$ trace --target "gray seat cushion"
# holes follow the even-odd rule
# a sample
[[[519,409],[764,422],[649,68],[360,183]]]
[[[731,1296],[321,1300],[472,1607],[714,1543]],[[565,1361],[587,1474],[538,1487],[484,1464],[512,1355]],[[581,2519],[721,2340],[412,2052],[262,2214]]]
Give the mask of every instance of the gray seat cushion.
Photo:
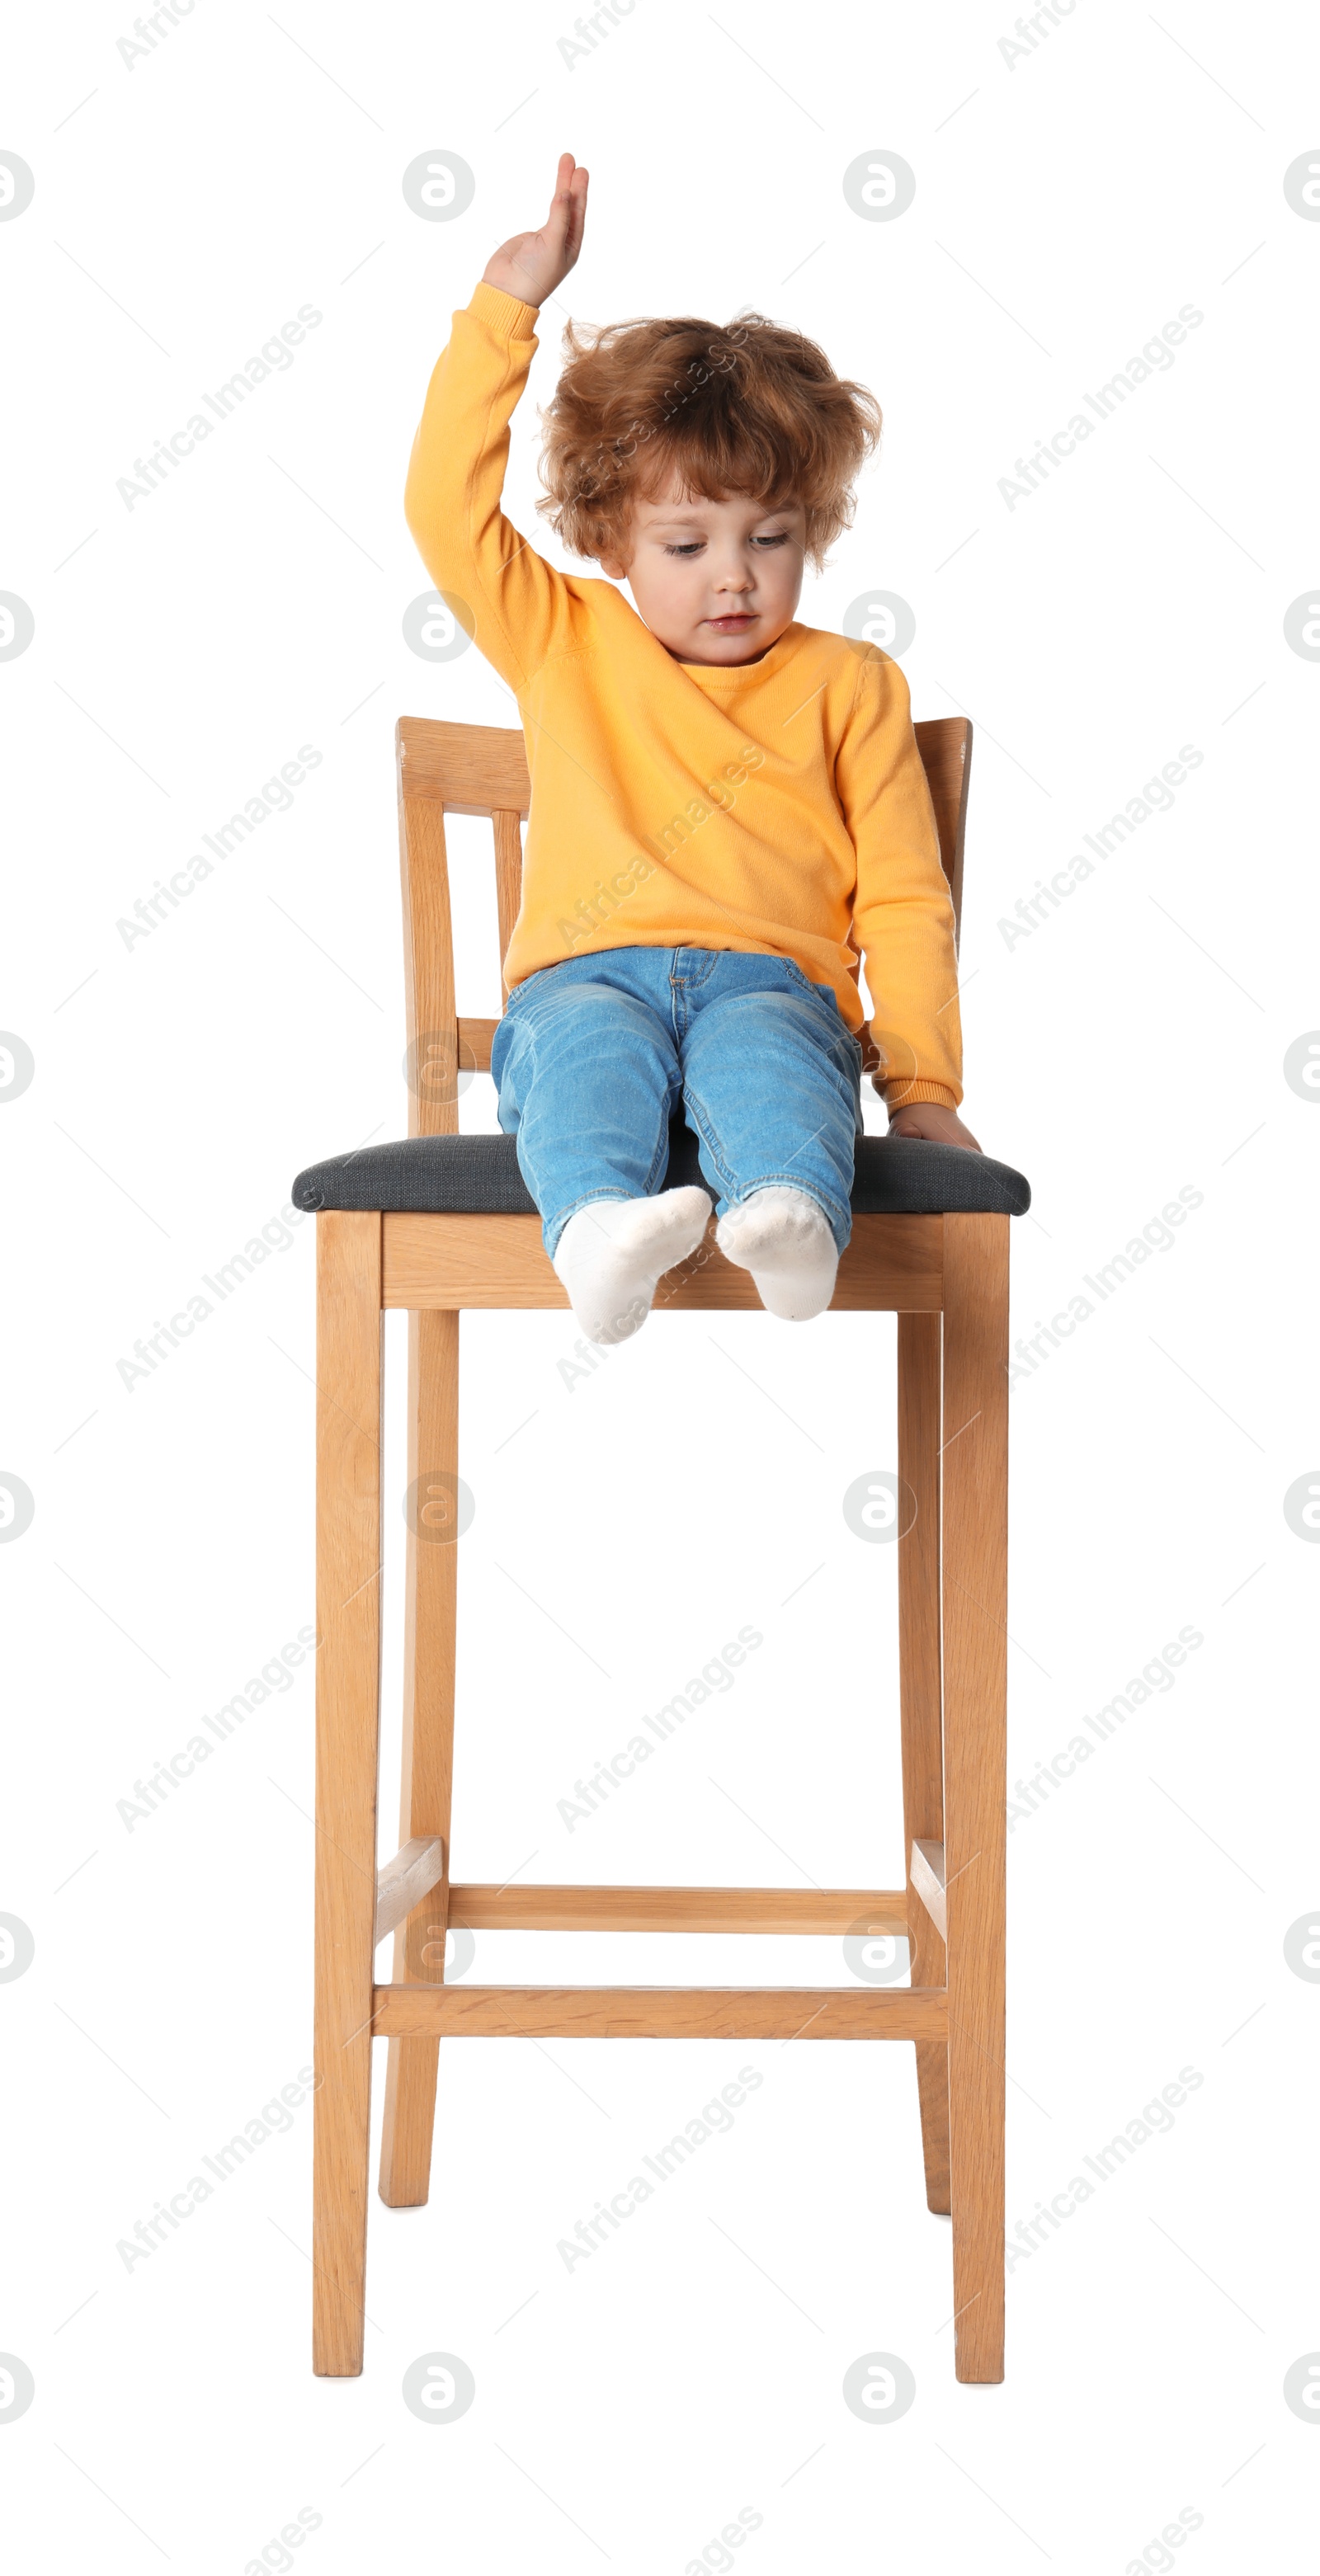
[[[390,1141],[329,1158],[302,1171],[293,1184],[293,1203],[304,1211],[331,1210],[535,1215],[536,1209],[518,1167],[515,1139],[504,1135],[461,1135]],[[1030,1205],[1030,1185],[1019,1172],[983,1154],[916,1139],[866,1137],[857,1141],[851,1204],[854,1214],[1024,1213]],[[665,1187],[701,1184],[696,1139],[680,1117],[670,1125],[670,1158]]]

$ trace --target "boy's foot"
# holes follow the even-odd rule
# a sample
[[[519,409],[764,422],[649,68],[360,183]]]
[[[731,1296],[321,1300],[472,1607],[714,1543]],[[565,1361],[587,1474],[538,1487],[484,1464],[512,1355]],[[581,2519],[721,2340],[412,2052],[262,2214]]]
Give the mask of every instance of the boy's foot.
[[[769,1185],[727,1211],[716,1229],[718,1247],[732,1263],[748,1268],[766,1310],[785,1320],[810,1320],[828,1308],[833,1295],[839,1258],[830,1226],[819,1204],[805,1194],[787,1186]]]
[[[560,1235],[552,1266],[567,1291],[576,1318],[588,1340],[611,1346],[634,1336],[647,1316],[660,1276],[697,1249],[711,1215],[711,1201],[704,1189],[685,1187],[646,1197],[593,1201],[571,1217]]]

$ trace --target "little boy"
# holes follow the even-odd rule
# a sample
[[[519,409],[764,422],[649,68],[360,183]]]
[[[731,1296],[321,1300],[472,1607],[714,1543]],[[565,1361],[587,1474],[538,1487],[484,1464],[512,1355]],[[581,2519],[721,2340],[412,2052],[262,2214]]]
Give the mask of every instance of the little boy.
[[[827,1308],[849,1232],[855,1134],[862,1132],[859,958],[864,954],[892,1133],[980,1149],[959,1118],[961,1052],[952,909],[902,671],[881,651],[794,622],[804,570],[852,520],[852,484],[881,427],[873,396],[836,376],[815,344],[752,313],[726,330],[687,318],[565,334],[571,357],[548,412],[542,509],[573,552],[598,562],[607,580],[561,575],[500,513],[510,419],[534,352],[536,310],[574,266],[583,237],[588,173],[563,155],[547,224],[498,250],[433,372],[406,479],[405,516],[430,573],[518,698],[533,785],[520,910],[504,963],[509,1000],[491,1049],[501,1119],[542,1217],[544,1245],[587,1337],[623,1341],[644,1321],[661,1274],[696,1250],[712,1213],[707,1188],[665,1188],[669,1121],[681,1103],[715,1207],[720,1251],[750,1273],[767,1310],[800,1321]]]

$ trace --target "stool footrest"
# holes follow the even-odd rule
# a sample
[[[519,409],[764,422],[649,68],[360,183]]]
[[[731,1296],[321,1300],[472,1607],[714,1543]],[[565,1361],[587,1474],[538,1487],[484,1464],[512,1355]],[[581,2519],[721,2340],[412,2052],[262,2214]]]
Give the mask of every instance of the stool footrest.
[[[477,2036],[567,2038],[892,2039],[939,2041],[947,2040],[947,1994],[944,1988],[916,1989],[596,1987],[392,1984],[374,1987],[372,2034],[393,2037]]]
[[[450,1890],[448,1925],[476,1930],[501,1929],[714,1933],[719,1932],[843,1935],[863,1925],[867,1933],[905,1933],[908,1915],[907,1892],[853,1889],[705,1888],[697,1887],[456,1884]]]
[[[942,1841],[914,1840],[911,1851],[910,1872],[912,1887],[943,1940],[947,1941],[947,1913],[945,1875],[945,1846]]]
[[[410,1839],[378,1873],[374,1942],[378,1946],[405,1918],[443,1876],[445,1868],[445,1848],[443,1839],[435,1835]]]

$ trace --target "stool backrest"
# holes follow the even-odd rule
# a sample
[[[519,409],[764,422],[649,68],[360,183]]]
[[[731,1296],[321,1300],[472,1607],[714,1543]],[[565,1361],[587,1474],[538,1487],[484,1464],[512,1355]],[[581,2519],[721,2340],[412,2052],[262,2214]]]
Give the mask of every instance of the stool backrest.
[[[396,728],[411,1134],[456,1134],[459,1072],[488,1068],[495,1021],[457,1015],[444,813],[489,817],[493,827],[501,968],[520,906],[522,866],[521,823],[530,811],[530,783],[521,731],[402,716]],[[972,725],[965,717],[922,720],[913,727],[931,794],[943,866],[952,896],[956,928],[960,920]]]

